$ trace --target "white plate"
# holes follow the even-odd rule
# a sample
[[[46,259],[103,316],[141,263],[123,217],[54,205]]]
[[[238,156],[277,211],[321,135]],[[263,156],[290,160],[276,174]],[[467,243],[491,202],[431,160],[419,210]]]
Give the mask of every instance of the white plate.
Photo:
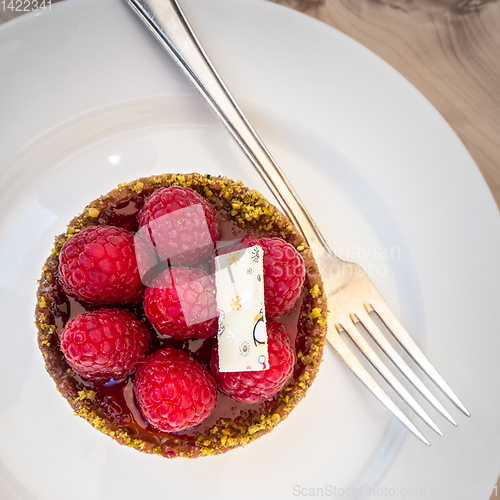
[[[2,325],[0,423],[2,431],[0,489],[1,499],[176,498],[236,498],[244,499],[325,496],[364,498],[488,499],[500,468],[499,399],[493,391],[500,377],[498,326],[500,322],[500,226],[497,208],[473,161],[445,121],[415,89],[376,56],[337,31],[293,11],[266,2],[247,0],[184,0],[185,9],[226,82],[339,253],[362,263],[407,326],[468,406],[473,416],[469,420],[450,407],[460,424],[456,429],[436,417],[446,435],[442,439],[418,423],[433,443],[429,449],[408,434],[357,381],[327,347],[321,371],[307,397],[273,433],[252,444],[222,456],[190,461],[169,461],[121,447],[74,415],[44,370],[33,324],[36,280],[54,237],[87,202],[126,180],[164,171],[195,171],[227,174],[269,194],[260,180],[205,104],[120,0],[68,0],[46,12],[29,15],[0,28],[1,107],[0,140]]]

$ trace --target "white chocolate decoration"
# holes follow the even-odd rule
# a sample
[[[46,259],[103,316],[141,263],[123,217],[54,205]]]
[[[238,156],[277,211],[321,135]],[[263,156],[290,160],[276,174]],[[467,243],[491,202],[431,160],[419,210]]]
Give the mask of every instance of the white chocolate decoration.
[[[219,367],[220,372],[251,371],[264,370],[268,368],[268,356],[264,296],[263,269],[263,249],[258,245],[215,257],[217,300],[217,307],[219,311],[219,329],[218,333]]]

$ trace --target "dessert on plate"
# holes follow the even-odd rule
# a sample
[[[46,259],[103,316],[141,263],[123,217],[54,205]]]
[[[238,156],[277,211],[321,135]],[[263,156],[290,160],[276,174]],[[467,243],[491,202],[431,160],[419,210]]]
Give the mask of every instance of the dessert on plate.
[[[94,200],[70,222],[65,233],[57,237],[39,281],[35,314],[39,346],[45,360],[46,369],[73,410],[98,430],[123,444],[144,452],[170,457],[195,457],[218,454],[246,444],[267,433],[283,420],[305,395],[316,375],[322,358],[326,332],[326,301],[314,257],[293,224],[259,193],[225,177],[195,174],[165,174],[131,181]],[[237,263],[236,256],[248,249],[261,257],[263,273],[255,276],[263,285],[263,305],[254,319],[252,339],[237,346],[242,357],[265,343],[267,356],[259,356],[260,368],[222,370],[219,360],[224,354],[220,341],[224,332],[224,311],[219,307],[214,260],[221,255]],[[245,308],[237,297],[233,309]]]

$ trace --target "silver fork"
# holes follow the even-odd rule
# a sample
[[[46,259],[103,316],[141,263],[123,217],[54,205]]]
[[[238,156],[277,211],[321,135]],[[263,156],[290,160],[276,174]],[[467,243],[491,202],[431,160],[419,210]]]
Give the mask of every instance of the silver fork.
[[[231,95],[210,61],[176,0],[125,0],[145,24],[206,100],[250,160],[270,189],[284,212],[300,231],[316,257],[322,275],[329,308],[327,340],[345,363],[380,401],[412,432],[426,444],[431,444],[427,439],[371,375],[341,336],[345,333],[387,382],[412,409],[433,429],[442,436],[440,429],[411,394],[380,358],[361,332],[365,330],[412,384],[432,405],[440,413],[453,424],[457,425],[450,414],[415,373],[386,337],[374,318],[378,317],[409,355],[434,382],[465,415],[470,416],[467,409],[419,348],[380,295],[362,268],[356,264],[343,261],[336,257],[292,187]]]

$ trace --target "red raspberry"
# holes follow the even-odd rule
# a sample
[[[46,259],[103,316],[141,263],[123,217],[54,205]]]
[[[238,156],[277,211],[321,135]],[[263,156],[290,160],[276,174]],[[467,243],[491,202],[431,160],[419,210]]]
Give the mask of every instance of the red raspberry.
[[[267,329],[269,366],[266,370],[258,371],[226,372],[219,372],[218,344],[214,344],[210,366],[211,371],[215,374],[220,391],[239,402],[255,404],[262,402],[272,397],[282,389],[288,380],[293,370],[294,356],[286,328],[283,324],[268,319],[266,323]]]
[[[145,363],[140,367],[136,374],[134,384],[134,392],[138,403],[143,415],[148,422],[159,430],[167,432],[178,432],[196,426],[208,417],[215,408],[217,400],[217,389],[214,377],[205,367],[192,356],[181,350],[169,347],[157,351],[146,359]]]
[[[299,253],[291,244],[280,238],[258,238],[252,235],[248,235],[235,244],[223,249],[223,253],[232,252],[239,249],[260,245],[263,249],[264,289],[265,307],[266,317],[275,318],[282,316],[291,310],[299,298],[305,278],[305,265],[302,257]]]
[[[59,273],[61,283],[66,293],[72,297],[94,304],[102,304],[125,303],[137,301],[140,297],[142,290],[142,285],[138,270],[135,254],[133,234],[120,227],[102,225],[85,228],[68,240],[64,245],[60,253],[59,262]]]
[[[180,267],[166,269],[161,275],[154,279],[150,287],[146,289],[144,297],[144,310],[148,318],[159,333],[169,335],[176,339],[182,340],[189,338],[208,338],[216,335],[218,327],[215,284],[213,278],[200,269]]]
[[[99,309],[95,311],[81,314],[69,321],[61,334],[60,345],[68,363],[76,373],[86,379],[101,380],[121,379],[131,374],[135,371],[138,364],[144,360],[149,346],[150,336],[146,327],[130,312],[124,309]]]
[[[173,186],[156,190],[146,201],[138,215],[139,227],[148,226],[150,236],[155,245],[161,260],[169,259],[177,264],[192,265],[214,252],[214,242],[219,238],[219,229],[215,209],[209,204],[207,200],[193,190],[186,187]]]

